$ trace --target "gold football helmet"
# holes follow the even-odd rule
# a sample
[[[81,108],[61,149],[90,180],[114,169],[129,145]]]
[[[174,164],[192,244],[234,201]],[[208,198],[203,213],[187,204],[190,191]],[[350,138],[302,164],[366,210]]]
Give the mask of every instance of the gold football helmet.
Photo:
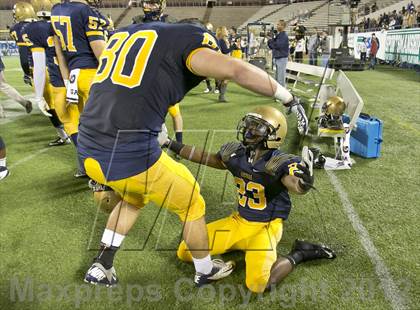
[[[101,210],[106,213],[111,213],[114,208],[117,204],[118,202],[122,200],[121,196],[115,192],[111,190],[108,190],[104,191],[98,191],[94,192],[94,195],[95,205],[100,207]]]
[[[51,15],[51,11],[53,4],[50,0],[31,0],[31,3],[35,11],[37,16],[43,18],[52,16]]]
[[[205,24],[206,29],[211,32],[213,32],[214,29],[213,24],[212,24],[209,22]]]
[[[326,103],[325,102],[322,109],[325,114],[334,116],[339,117],[337,116],[342,116],[346,108],[346,105],[344,101],[341,97],[335,96],[331,96]]]
[[[238,124],[237,129],[237,137],[245,146],[256,147],[262,143],[263,143],[264,147],[270,149],[277,149],[285,139],[287,132],[287,122],[285,117],[282,112],[270,106],[260,106],[244,116]]]
[[[159,19],[163,11],[166,7],[166,0],[142,0],[141,3],[143,10],[146,19],[150,19],[155,20]]]
[[[24,2],[18,2],[14,5],[13,10],[13,17],[16,22],[27,21],[32,21],[36,19],[36,15],[35,11],[33,7],[30,3]]]

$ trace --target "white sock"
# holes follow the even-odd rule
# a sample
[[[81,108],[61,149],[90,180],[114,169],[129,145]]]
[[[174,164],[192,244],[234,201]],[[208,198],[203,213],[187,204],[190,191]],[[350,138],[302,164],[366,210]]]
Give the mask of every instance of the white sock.
[[[108,246],[120,247],[125,237],[126,236],[117,233],[109,229],[105,229],[101,240],[102,243]]]
[[[213,263],[212,263],[210,255],[207,255],[206,257],[199,259],[193,258],[192,257],[196,272],[198,272],[202,274],[209,274],[211,271],[213,267]]]
[[[277,99],[283,102],[283,104],[290,103],[288,102],[292,101],[293,97],[292,95],[286,88],[279,84],[277,84],[277,88],[274,95],[275,99]]]
[[[2,158],[0,158],[0,166],[6,167],[6,157]]]
[[[56,127],[56,130],[58,135],[62,140],[66,140],[68,137],[66,133],[63,128],[59,127]]]

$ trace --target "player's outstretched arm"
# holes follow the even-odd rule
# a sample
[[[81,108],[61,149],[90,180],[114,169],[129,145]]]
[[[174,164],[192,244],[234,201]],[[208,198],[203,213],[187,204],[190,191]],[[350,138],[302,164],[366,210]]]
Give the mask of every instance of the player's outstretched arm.
[[[183,158],[192,162],[205,165],[213,168],[220,169],[226,169],[226,168],[222,161],[217,154],[213,153],[209,153],[203,150],[198,149],[194,146],[189,145],[185,145],[176,141],[170,140],[166,146],[171,150]]]
[[[63,52],[60,40],[55,34],[54,39],[54,44],[59,67],[62,77],[65,82],[69,80],[69,71],[67,63],[64,55]]]
[[[285,105],[293,100],[292,94],[285,88],[279,84],[264,71],[255,66],[241,60],[228,56],[219,53],[209,49],[201,49],[192,55],[190,61],[190,65],[193,72],[200,76],[211,77],[220,80],[230,80],[235,82],[241,86],[254,92],[281,100]]]

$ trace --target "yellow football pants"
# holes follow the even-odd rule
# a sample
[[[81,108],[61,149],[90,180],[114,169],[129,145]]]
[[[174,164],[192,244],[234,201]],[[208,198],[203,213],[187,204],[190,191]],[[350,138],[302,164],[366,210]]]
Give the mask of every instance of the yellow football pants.
[[[271,268],[277,257],[276,247],[281,238],[282,234],[283,223],[282,219],[276,219],[268,223],[256,222],[250,222],[241,217],[238,212],[235,212],[228,217],[207,224],[210,254],[215,255],[222,254],[231,251],[240,250],[245,252],[246,272],[246,284],[249,290],[253,292],[260,293],[264,291],[267,285],[270,275]],[[177,254],[181,260],[191,262],[192,258],[191,254],[184,240],[179,246]]]
[[[91,86],[94,77],[96,73],[96,69],[80,69],[80,72],[78,78],[77,84],[78,88],[79,104],[78,103],[79,108],[79,112],[82,113],[84,107],[88,99]]]
[[[233,50],[231,54],[231,56],[235,58],[242,59],[242,51],[240,50]]]
[[[183,165],[175,161],[165,153],[163,152],[159,160],[146,171],[134,176],[124,179],[107,182],[99,163],[94,158],[87,158],[84,162],[87,175],[94,180],[110,187],[121,196],[124,201],[139,208],[144,207],[150,200],[159,207],[164,207],[175,213],[180,217],[181,221],[193,221],[205,216],[205,202],[200,193],[200,189],[199,185],[189,170]]]
[[[74,134],[78,132],[78,124],[80,115],[79,110],[77,105],[73,104],[68,104],[66,100],[66,87],[57,87],[51,86],[53,97],[53,103],[57,114],[61,122],[63,123],[64,129],[69,136]]]

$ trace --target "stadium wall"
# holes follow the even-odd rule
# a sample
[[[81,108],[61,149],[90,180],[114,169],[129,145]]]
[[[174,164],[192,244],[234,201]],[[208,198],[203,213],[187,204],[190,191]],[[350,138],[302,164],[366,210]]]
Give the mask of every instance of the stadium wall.
[[[420,28],[409,28],[411,29],[406,29],[383,31],[375,32],[375,35],[379,38],[380,45],[377,56],[377,58],[386,61],[391,62],[395,61],[404,62],[415,65],[420,65]],[[354,48],[354,54],[355,58],[360,59],[360,49],[359,47],[363,39],[366,38],[368,42],[368,49],[370,46],[370,39],[373,32],[366,32],[362,33],[355,33],[349,34],[348,41],[350,47]]]

